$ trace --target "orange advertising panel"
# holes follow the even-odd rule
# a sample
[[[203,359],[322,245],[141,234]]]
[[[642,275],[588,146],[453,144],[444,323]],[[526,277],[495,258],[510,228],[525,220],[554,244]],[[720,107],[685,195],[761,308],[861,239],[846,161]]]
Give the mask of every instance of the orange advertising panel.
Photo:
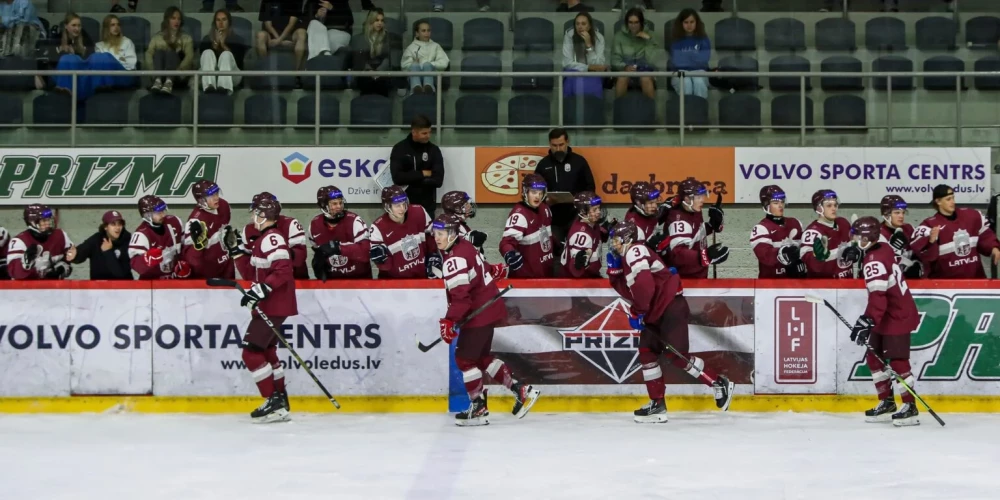
[[[649,181],[667,197],[675,194],[678,183],[691,178],[702,181],[711,193],[722,193],[724,202],[731,203],[735,201],[735,149],[730,147],[711,148],[681,147],[580,147],[572,150],[587,159],[593,174],[597,193],[607,203],[630,203],[629,194],[632,184],[641,181]],[[519,200],[521,178],[534,171],[539,162],[548,154],[548,148],[477,147],[475,155],[476,169],[476,204],[510,204]]]

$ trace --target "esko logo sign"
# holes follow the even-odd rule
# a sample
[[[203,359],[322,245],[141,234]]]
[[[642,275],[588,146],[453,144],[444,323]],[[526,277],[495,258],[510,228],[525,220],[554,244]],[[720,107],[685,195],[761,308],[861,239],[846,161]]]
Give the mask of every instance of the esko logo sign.
[[[776,297],[775,302],[775,384],[806,384],[815,383],[817,379],[816,363],[817,353],[816,330],[817,306],[799,297]]]
[[[311,171],[312,163],[309,158],[298,152],[295,152],[281,160],[282,173],[283,177],[295,184],[299,184],[309,178]]]
[[[600,370],[617,383],[622,383],[642,367],[638,361],[639,333],[631,328],[628,321],[628,307],[620,297],[574,329],[559,331],[563,337],[563,350],[574,351]]]
[[[325,158],[318,160],[315,170],[319,176],[327,178],[375,178],[383,167],[387,167],[389,161],[381,158],[355,157],[346,157],[337,159]],[[313,162],[310,158],[299,152],[295,152],[281,160],[282,174],[286,179],[295,184],[301,183],[310,177],[313,169]]]

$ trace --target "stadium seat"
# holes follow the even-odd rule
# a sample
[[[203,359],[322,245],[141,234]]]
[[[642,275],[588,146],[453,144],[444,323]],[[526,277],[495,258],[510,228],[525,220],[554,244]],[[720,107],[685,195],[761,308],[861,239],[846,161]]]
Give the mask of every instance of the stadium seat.
[[[387,98],[380,95],[369,94],[356,97],[351,101],[350,114],[350,121],[351,125],[382,125],[387,127],[392,125],[392,102]]]
[[[73,106],[72,97],[67,94],[55,92],[48,92],[38,96],[34,99],[32,104],[33,110],[33,122],[37,124],[64,124],[69,125],[71,122],[71,107]]]
[[[198,46],[202,40],[202,25],[199,19],[188,16],[184,16],[182,23],[182,31],[190,36],[191,36],[196,52]],[[214,21],[210,22],[210,26],[214,26]]]
[[[832,56],[825,59],[821,62],[821,72],[853,72],[862,73],[862,62],[853,56]],[[826,76],[822,76],[820,80],[821,89],[825,91],[852,90],[863,90],[864,86],[862,77]]]
[[[899,72],[901,73],[913,72],[913,62],[909,59],[902,56],[893,55],[879,57],[872,62],[872,72]],[[894,76],[891,81],[891,88],[895,91],[905,91],[914,90],[914,78],[911,76]],[[888,77],[874,77],[873,87],[877,90],[886,90],[888,81]]]
[[[606,119],[604,111],[604,101],[599,98],[591,96],[575,96],[564,99],[563,108],[563,121],[564,125],[569,127],[576,126],[602,126],[606,124]]]
[[[139,123],[151,125],[180,125],[182,121],[182,112],[183,102],[181,97],[173,94],[149,93],[139,99]],[[199,96],[200,100],[204,96]]]
[[[21,92],[35,90],[35,86],[34,77],[30,75],[10,75],[6,76],[0,76],[0,91]],[[12,56],[0,58],[0,71],[28,71],[37,70],[37,64],[35,60]]]
[[[430,119],[432,125],[437,125],[437,95],[430,93],[415,93],[406,97],[402,103],[402,123],[407,129],[415,116],[419,115],[423,115]],[[445,113],[445,109],[442,109],[442,122],[446,122]],[[444,106],[444,100],[441,105]]]
[[[547,19],[534,17],[518,18],[514,25],[514,33],[513,50],[518,51],[547,52],[552,52],[555,46],[554,39],[554,27],[552,22]]]
[[[502,69],[502,64],[500,59],[493,55],[478,54],[468,56],[463,59],[461,65],[461,71],[494,72],[500,72]],[[464,91],[467,90],[500,90],[502,83],[502,78],[499,76],[484,76],[480,77],[464,76],[460,79],[459,89]]]
[[[866,23],[865,30],[865,38],[866,48],[871,51],[902,51],[907,49],[905,23],[900,19],[893,17],[886,17],[884,16],[871,19]]]
[[[776,96],[771,102],[771,123],[773,127],[785,127],[789,126],[800,127],[802,117],[801,108],[801,96],[797,94]],[[805,123],[808,130],[812,130],[814,121],[814,104],[812,98],[806,97],[805,102]],[[775,130],[789,131],[790,129],[776,129]]]
[[[656,124],[656,104],[654,100],[639,92],[628,92],[623,96],[615,99],[613,103],[614,108],[613,113],[613,122],[616,127],[641,126],[648,126]]]
[[[212,125],[232,125],[235,123],[234,116],[234,101],[233,96],[219,93],[199,95],[198,110],[198,118],[199,124]]]
[[[923,82],[925,90],[947,90],[954,91],[956,88],[956,79],[952,73],[965,71],[965,63],[961,60],[955,57],[942,55],[933,57],[924,61],[923,67],[923,71],[928,72],[939,72],[947,74],[942,76],[927,76],[923,77]],[[961,87],[965,88],[964,78]]]
[[[740,54],[721,59],[718,63],[718,67],[719,71],[728,72],[757,72],[759,68],[757,60],[750,56]],[[738,90],[756,91],[759,90],[759,77],[755,76],[743,77],[737,77],[729,76],[724,78],[729,88],[727,89]]]
[[[593,24],[598,33],[604,36],[606,44],[610,42],[609,35],[605,31],[605,25],[601,20],[597,19],[593,19]],[[565,32],[575,28],[575,17],[570,19],[569,19],[564,23],[562,33],[565,34]],[[561,39],[556,42],[561,43]],[[668,27],[670,23],[668,20]]]
[[[1000,18],[992,16],[979,16],[968,20],[966,23],[966,44],[970,49],[979,50],[996,50],[998,41],[1000,38]]]
[[[824,103],[824,123],[825,127],[852,127],[867,128],[866,113],[866,102],[861,96],[844,94],[831,96],[826,99]],[[857,132],[857,130],[849,130],[852,132]],[[832,131],[839,129],[829,129]]]
[[[340,125],[340,105],[339,101],[335,95],[328,93],[320,93],[319,114],[319,121],[320,125]],[[313,94],[300,97],[297,103],[297,123],[300,125],[315,125],[316,121],[316,96]]]
[[[736,127],[757,128],[761,127],[761,102],[755,95],[747,93],[736,93],[725,96],[718,102],[718,111],[719,125],[724,126]]]
[[[554,64],[552,60],[548,55],[533,54],[515,59],[512,64],[512,70],[515,72],[550,72],[554,71]],[[512,80],[512,89],[517,90],[549,90],[553,89],[555,85],[553,77],[514,77]]]
[[[287,124],[287,101],[283,96],[275,92],[265,92],[251,95],[244,102],[244,123],[250,125],[269,125],[278,126]]]
[[[463,38],[462,51],[489,51],[498,52],[504,50],[504,27],[502,23],[496,19],[484,18],[476,18],[465,22],[463,26]]]
[[[86,33],[95,44],[101,39],[101,23],[92,17],[85,16],[81,16],[81,25],[85,35]],[[138,40],[133,42],[138,45]],[[126,36],[130,36],[127,33]]]
[[[820,51],[847,52],[852,52],[856,50],[856,27],[853,21],[839,17],[827,18],[817,22],[815,26],[815,41],[816,49]]]
[[[129,121],[129,103],[132,92],[120,91],[112,92],[97,93],[86,100],[83,107],[82,117],[78,117],[78,122],[88,124],[127,125]]]
[[[720,51],[751,51],[756,50],[755,25],[750,21],[743,18],[729,17],[718,21],[715,25],[714,32],[715,38],[713,42],[713,49]]]
[[[307,60],[304,67],[308,71],[345,71],[348,67],[347,57],[349,53],[345,51],[339,51],[330,55],[319,55]],[[325,91],[337,91],[347,89],[346,79],[341,76],[324,76],[320,78],[320,88]],[[316,87],[316,81],[315,76],[301,76],[301,78],[304,90],[314,90]]]
[[[455,104],[456,124],[462,126],[476,125],[483,126],[497,126],[499,122],[498,102],[493,96],[478,94],[471,94],[459,97]]]
[[[805,27],[803,22],[793,18],[778,18],[765,22],[765,50],[770,51],[801,51],[806,49],[805,36]]]
[[[390,38],[401,37],[410,30],[402,21],[396,18],[386,16],[384,17],[385,29],[388,33],[395,36]],[[407,43],[413,38],[409,37]]]
[[[248,19],[241,17],[232,17],[232,29],[234,33],[245,41],[251,47],[255,41],[255,34],[253,24]]]
[[[14,96],[0,93],[0,124],[19,124],[23,123],[23,100],[18,96]]]
[[[953,18],[940,16],[932,16],[920,19],[916,24],[916,43],[917,49],[924,51],[953,51],[957,48],[956,39],[958,33],[959,27],[957,23]]]
[[[774,58],[770,61],[768,71],[773,73],[778,72],[809,72],[811,69],[810,61],[801,56],[793,55],[785,55]],[[780,77],[772,75],[769,79],[769,86],[771,91],[799,91],[802,85],[801,77],[797,76]],[[805,77],[805,91],[811,90],[811,77]]]
[[[429,22],[431,29],[431,36],[433,40],[439,44],[444,51],[451,51],[454,47],[454,30],[453,23],[447,19],[439,17],[432,17],[419,20]],[[404,34],[404,45],[408,45],[407,41],[413,38]]]
[[[974,62],[974,71],[979,72],[1000,72],[1000,56],[993,55],[982,58]],[[1000,90],[1000,77],[994,76],[978,76],[974,78],[974,85],[977,90],[988,90],[993,91]]]
[[[508,100],[508,124],[512,126],[527,126],[550,127],[552,123],[551,113],[551,103],[545,95],[532,94],[515,95]]]
[[[256,91],[277,90],[293,90],[296,84],[294,76],[248,76],[244,78],[245,86]],[[272,51],[265,58],[258,59],[252,69],[258,71],[295,71],[295,66],[294,55],[286,51]]]
[[[709,107],[707,99],[692,95],[686,95],[684,98],[684,126],[705,126],[709,125]],[[680,123],[681,112],[680,107],[680,96],[671,95],[666,104],[667,111],[666,118],[666,122],[668,126],[677,127]]]
[[[135,46],[140,61],[144,60],[144,54],[150,42],[152,33],[150,22],[145,18],[134,15],[120,16],[120,22],[122,34],[132,40]],[[195,47],[201,40],[194,40]],[[247,40],[253,40],[252,38]]]

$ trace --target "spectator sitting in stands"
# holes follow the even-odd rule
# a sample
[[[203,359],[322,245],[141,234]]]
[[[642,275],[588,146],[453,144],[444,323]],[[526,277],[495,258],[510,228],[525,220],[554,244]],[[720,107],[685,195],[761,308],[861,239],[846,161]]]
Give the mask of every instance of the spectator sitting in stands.
[[[109,210],[103,216],[97,232],[92,235],[77,247],[76,255],[72,260],[72,264],[81,264],[90,259],[90,280],[134,280],[131,268],[128,252],[131,236],[130,232],[124,229],[125,222],[120,212],[113,210]]]
[[[261,4],[259,19],[262,23],[262,31],[257,33],[256,48],[258,56],[262,59],[266,57],[270,49],[279,47],[292,48],[295,55],[296,69],[301,70],[304,66],[307,44],[307,32],[303,20],[304,16],[301,10],[302,4],[294,0],[263,0]]]
[[[0,58],[12,56],[27,58],[34,58],[36,44],[43,30],[43,25],[37,15],[36,10],[31,0],[0,0]]]
[[[65,16],[60,44],[57,50],[59,57],[56,67],[57,70],[79,70],[88,69],[86,60],[93,53],[94,45],[88,34],[83,31],[80,16],[73,12],[69,12]],[[69,75],[52,77],[56,91],[70,93],[73,85],[73,77]],[[91,94],[88,86],[90,77],[77,76],[77,92],[78,100],[86,99]]]
[[[117,13],[136,12],[137,6],[137,0],[127,0],[128,9],[127,10],[120,5],[120,0],[112,0],[112,6],[110,12],[113,13]]]
[[[119,18],[113,14],[105,17],[102,23],[101,41],[96,44],[95,53],[88,60],[90,69],[99,70],[108,70],[131,71],[136,69],[137,57],[134,44],[130,39],[122,34]],[[137,87],[139,83],[138,78],[133,76],[94,76],[92,82],[95,91],[113,88],[130,88]]]
[[[628,10],[625,16],[625,23],[619,32],[615,34],[611,58],[613,71],[638,72],[655,71],[650,61],[657,44],[649,34],[645,32],[645,19],[641,8],[633,8]],[[630,86],[634,86],[637,79],[642,91],[650,99],[655,99],[655,85],[652,77],[645,76],[641,77],[618,77],[615,87],[616,98],[626,94]]]
[[[441,71],[446,69],[450,63],[448,55],[439,44],[431,39],[431,27],[428,21],[417,21],[414,26],[414,39],[404,52],[402,56],[401,67],[407,71]],[[415,93],[435,93],[435,76],[409,76],[410,89]]]
[[[362,71],[390,71],[390,41],[388,33],[385,29],[384,15],[381,9],[375,9],[369,13],[364,26],[363,36],[355,38],[353,54],[353,65],[355,70]],[[358,77],[357,82],[361,95],[376,94],[388,97],[392,84],[390,77],[382,76]]]
[[[647,12],[651,12],[656,11],[652,3],[652,0],[643,0],[643,7]],[[617,0],[612,8],[612,12],[620,12],[623,7],[623,0]],[[635,5],[634,1],[632,5]]]
[[[183,15],[178,7],[168,7],[165,12],[161,24],[161,31],[152,37],[146,53],[146,67],[156,71],[189,70],[193,69],[194,57],[193,41],[190,36],[182,31],[183,21]],[[156,77],[150,89],[152,92],[172,93],[175,80],[180,84],[187,80],[187,77]]]
[[[226,0],[226,6],[224,10],[228,12],[234,12],[241,13],[246,11],[238,4],[236,0]],[[202,6],[199,12],[204,13],[208,13],[213,12],[214,0],[202,0]]]
[[[605,41],[603,35],[595,29],[591,15],[585,11],[577,14],[574,23],[575,28],[566,31],[564,36],[562,52],[563,60],[562,64],[565,71],[586,72],[598,72],[607,71],[608,67],[605,60]],[[603,77],[567,77],[564,87],[564,93],[566,97],[577,95],[592,95],[596,97],[603,97]]]
[[[684,94],[699,96],[708,99],[708,76],[692,76],[709,70],[708,64],[711,56],[711,43],[706,33],[704,24],[695,10],[689,8],[681,11],[672,24],[670,55],[668,71],[684,71]],[[681,77],[672,77],[671,84],[676,93],[681,94]]]
[[[248,44],[231,29],[231,16],[227,10],[221,9],[214,13],[214,29],[204,37],[200,44],[201,56],[200,66],[202,71],[237,71],[242,69],[241,65],[248,48]],[[206,75],[201,78],[204,92],[224,92],[231,95],[235,87],[240,84],[242,76],[222,76]]]
[[[339,49],[350,45],[354,19],[349,0],[310,0],[305,13],[311,19],[308,23],[307,32],[308,60],[320,55],[330,55]],[[368,11],[374,10],[375,7],[370,0],[362,0],[362,9]]]
[[[581,0],[562,0],[556,10],[558,12],[592,12],[595,10],[593,7],[585,6]]]

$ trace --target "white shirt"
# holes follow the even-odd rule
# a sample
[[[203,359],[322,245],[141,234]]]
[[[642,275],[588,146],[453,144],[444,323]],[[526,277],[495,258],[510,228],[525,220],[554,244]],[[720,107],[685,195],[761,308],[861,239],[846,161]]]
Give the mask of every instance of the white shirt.
[[[137,62],[137,57],[134,44],[129,38],[122,36],[121,42],[116,52],[103,41],[96,44],[95,49],[95,53],[111,53],[120,62],[126,70],[134,70]]]

